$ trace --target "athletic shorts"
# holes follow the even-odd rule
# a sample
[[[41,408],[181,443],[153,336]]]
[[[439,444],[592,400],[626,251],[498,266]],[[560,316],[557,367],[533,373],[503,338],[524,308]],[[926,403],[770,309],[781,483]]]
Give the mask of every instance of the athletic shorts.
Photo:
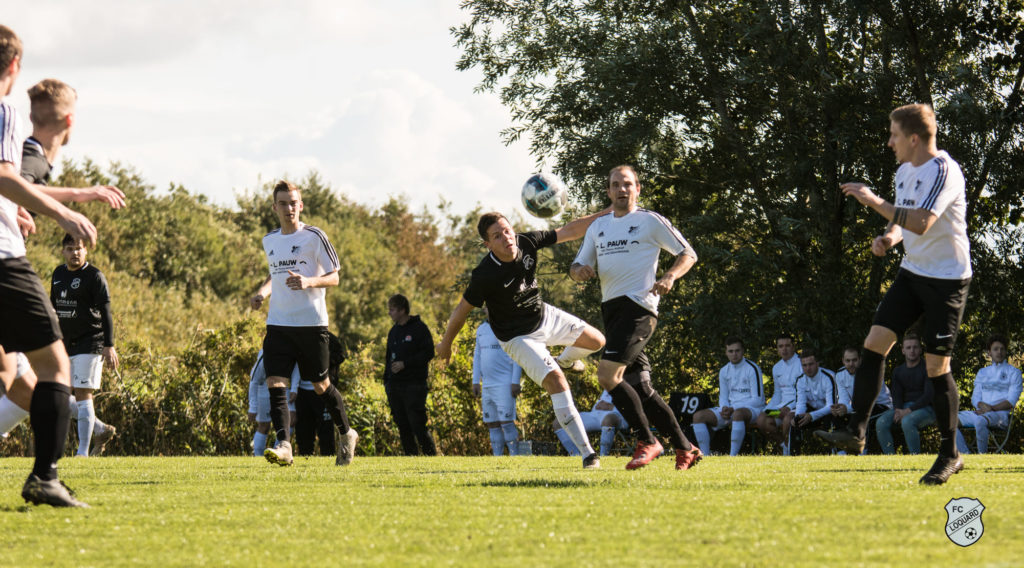
[[[926,353],[942,356],[951,356],[966,303],[971,279],[955,280],[928,278],[900,268],[893,284],[886,293],[877,309],[873,323],[891,330],[898,335],[903,333],[917,321],[922,319],[920,333]]]
[[[544,303],[543,318],[540,327],[532,333],[515,337],[508,342],[498,340],[501,347],[523,370],[539,386],[548,374],[561,369],[549,352],[546,346],[559,345],[573,345],[583,332],[587,325],[583,320]]]
[[[745,408],[750,412],[751,418],[745,423],[750,426],[756,424],[756,419],[764,409],[763,406],[757,405],[759,406],[739,406],[733,407],[733,413],[742,408]],[[732,420],[723,420],[721,413],[722,407],[714,407],[709,409],[714,415],[718,424],[711,429],[717,431],[727,427],[731,427]]]
[[[599,410],[597,411],[587,411],[579,413],[582,422],[587,433],[591,433],[598,432],[602,429],[605,418],[610,415],[616,415],[619,419],[617,430],[628,430],[628,424],[621,414],[614,410]]]
[[[25,257],[10,259],[0,259],[0,312],[3,316],[3,323],[0,327],[0,345],[7,352],[30,352],[47,346],[62,339],[57,317],[37,275]]]
[[[72,388],[77,388],[97,390],[100,388],[102,374],[103,360],[101,355],[97,354],[81,354],[69,357],[71,370],[71,384]]]
[[[329,333],[326,327],[293,327],[268,325],[263,345],[263,362],[267,377],[290,377],[295,366],[298,365],[302,377],[313,382],[318,382],[328,379],[329,356]]]
[[[512,396],[510,385],[503,384],[494,386],[485,386],[481,388],[481,401],[483,417],[483,421],[487,423],[496,422],[507,422],[516,420],[516,399]]]
[[[624,295],[604,302],[601,306],[603,320],[605,327],[606,343],[601,359],[621,363],[628,366],[635,362],[642,355],[645,359],[644,349],[651,337],[657,325],[657,316]]]

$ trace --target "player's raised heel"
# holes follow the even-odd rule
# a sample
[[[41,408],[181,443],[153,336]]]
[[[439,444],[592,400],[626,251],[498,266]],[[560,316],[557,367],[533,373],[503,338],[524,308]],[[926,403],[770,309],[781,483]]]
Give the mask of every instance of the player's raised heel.
[[[703,458],[703,454],[698,447],[695,446],[690,450],[675,449],[676,459],[675,470],[687,470],[695,466]]]
[[[583,459],[583,469],[600,469],[600,461],[598,453],[595,452],[584,458]]]
[[[940,454],[929,471],[919,480],[919,483],[926,485],[941,485],[947,482],[951,476],[960,472],[964,467],[962,456],[944,456]]]
[[[567,373],[574,373],[578,374],[584,372],[586,367],[584,361],[577,359],[567,366],[563,365],[561,361],[557,362],[562,370]]]
[[[659,441],[655,440],[654,444],[647,444],[643,442],[638,442],[633,458],[626,466],[627,470],[637,469],[645,466],[663,453],[663,447]]]
[[[92,454],[97,456],[103,454],[109,441],[116,436],[117,431],[115,427],[111,425],[107,425],[105,430],[101,433],[93,436],[93,445]]]
[[[858,437],[852,432],[844,428],[841,428],[831,432],[822,430],[814,430],[814,435],[837,448],[859,456],[865,446],[866,442],[864,438]]]
[[[274,448],[267,448],[264,452],[264,456],[268,462],[282,466],[289,466],[293,464],[293,459],[291,446],[288,441],[278,441]]]
[[[354,453],[359,436],[354,429],[350,428],[348,432],[340,437],[337,446],[336,466],[346,466],[350,464],[354,456]]]
[[[88,508],[89,505],[76,499],[73,492],[58,479],[44,481],[33,473],[28,477],[22,491],[22,496],[26,502],[38,505],[47,504],[56,507],[67,507]]]

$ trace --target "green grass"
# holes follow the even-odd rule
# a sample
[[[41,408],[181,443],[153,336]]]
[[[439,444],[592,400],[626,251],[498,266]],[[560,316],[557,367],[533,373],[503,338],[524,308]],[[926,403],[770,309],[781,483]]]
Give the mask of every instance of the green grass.
[[[626,457],[604,458],[601,471],[582,471],[577,458],[359,458],[349,468],[335,468],[331,458],[299,458],[293,468],[279,468],[253,458],[100,458],[62,460],[62,477],[93,507],[85,511],[24,506],[19,491],[32,463],[24,458],[0,460],[0,566],[231,565],[528,566],[755,565],[823,566],[861,564],[948,566],[1019,565],[1024,552],[1024,455],[1008,456],[968,456],[966,469],[943,487],[920,487],[916,481],[932,461],[932,456],[856,457],[845,456],[708,458],[691,472],[676,472],[666,457],[639,471],[625,472]],[[946,502],[963,496],[978,498],[985,505],[983,538],[970,548],[957,547],[944,536]]]

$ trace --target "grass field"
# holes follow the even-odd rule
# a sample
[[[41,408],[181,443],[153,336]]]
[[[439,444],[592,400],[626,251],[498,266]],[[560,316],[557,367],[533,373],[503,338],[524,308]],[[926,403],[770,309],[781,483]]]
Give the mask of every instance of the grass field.
[[[293,468],[277,468],[255,458],[101,458],[62,460],[62,476],[93,508],[76,510],[24,506],[19,490],[32,464],[27,458],[0,459],[0,566],[232,565],[525,566],[770,565],[827,566],[861,564],[940,566],[1020,566],[1024,561],[1024,456],[968,456],[967,468],[944,487],[920,487],[916,481],[932,460],[932,456],[856,457],[843,456],[707,458],[693,471],[677,473],[667,457],[640,471],[624,471],[625,457],[605,458],[599,471],[582,471],[577,458],[551,457],[489,458],[358,458],[349,468],[335,468],[330,458],[298,458]],[[965,549],[946,539],[944,505],[954,497],[973,497],[985,504],[983,537]]]

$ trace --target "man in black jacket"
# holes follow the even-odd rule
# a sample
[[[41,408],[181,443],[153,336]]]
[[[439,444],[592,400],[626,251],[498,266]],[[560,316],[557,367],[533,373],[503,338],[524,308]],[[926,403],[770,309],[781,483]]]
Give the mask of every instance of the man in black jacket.
[[[407,455],[437,455],[436,446],[427,426],[426,408],[428,365],[434,354],[432,335],[418,315],[411,316],[409,300],[399,293],[388,299],[388,312],[394,324],[388,335],[384,381],[385,389],[393,418],[399,430],[403,451]]]

